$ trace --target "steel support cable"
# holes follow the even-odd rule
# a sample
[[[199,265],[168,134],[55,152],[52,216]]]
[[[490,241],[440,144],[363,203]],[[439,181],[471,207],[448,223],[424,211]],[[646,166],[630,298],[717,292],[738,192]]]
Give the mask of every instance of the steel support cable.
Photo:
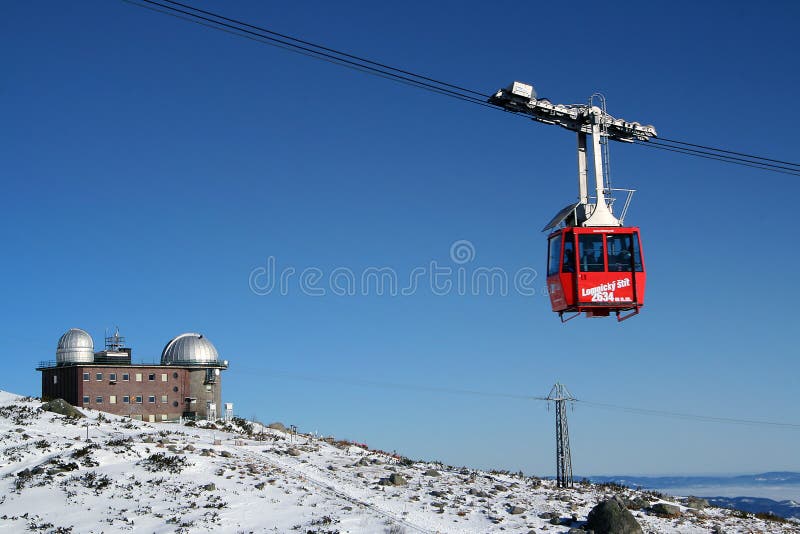
[[[763,157],[745,153],[723,149],[692,143],[672,139],[661,137],[659,137],[658,140],[679,144],[710,150],[717,152],[732,154],[749,158],[756,159],[789,165],[800,168],[800,163],[796,163],[780,160]]]
[[[333,376],[324,377],[299,374],[248,366],[239,366],[242,370],[252,373],[272,376],[292,380],[306,381],[329,384],[343,384],[364,387],[372,387],[433,393],[501,398],[519,400],[551,402],[554,400],[547,397],[501,392],[495,392],[467,389],[448,388],[444,387],[337,377]],[[621,411],[635,414],[668,417],[695,421],[764,426],[796,430],[800,430],[800,424],[727,417],[722,417],[697,414],[691,414],[625,406],[577,399],[566,399],[567,402],[573,402],[590,407]]]
[[[471,103],[477,102],[438,90],[421,86],[413,81],[409,81],[401,80],[384,75],[338,61],[326,58],[288,46],[282,45],[278,43],[266,41],[252,35],[248,35],[229,29],[220,27],[171,12],[166,11],[149,5],[137,3],[139,0],[121,0],[124,2],[146,9],[218,31],[226,33],[287,51],[296,54],[323,61],[359,72],[421,89],[437,94],[439,94]],[[485,104],[486,107],[494,108],[495,106]]]
[[[171,6],[160,3],[154,0],[123,0],[128,3],[145,7],[142,3],[183,15],[182,19],[191,21],[213,29],[217,29],[242,36],[248,35],[265,44],[277,44],[281,48],[289,48],[303,52],[307,55],[343,66],[349,66],[366,73],[371,73],[449,96],[494,109],[500,109],[479,98],[458,92],[452,89],[409,77],[384,70],[349,59],[302,45],[296,44],[227,23]]]
[[[762,426],[795,430],[800,430],[800,424],[760,420],[745,419],[713,416],[656,410],[644,408],[629,407],[611,404],[587,401],[576,398],[575,402],[588,406],[612,410],[622,411],[639,415],[667,417],[702,422],[709,422],[731,424],[738,424],[754,426]]]
[[[166,5],[153,0],[122,0],[128,3],[147,8],[207,27],[287,50],[373,75],[488,108],[505,111],[503,107],[490,104],[484,100],[489,96],[484,93],[422,75],[308,41],[277,32],[172,0],[160,0],[173,5]],[[800,164],[666,138],[660,137],[661,141],[700,148],[713,152],[708,152],[658,143],[647,145],[641,142],[635,143],[661,149],[729,163],[735,163],[753,168],[795,175],[795,171],[800,171]],[[531,119],[527,114],[511,111],[513,115]],[[760,161],[778,163],[798,168],[788,168]],[[749,159],[735,158],[724,154],[731,154]],[[154,9],[149,6],[157,6],[162,9]],[[262,32],[270,35],[264,35],[256,32]],[[183,10],[173,6],[180,6]]]
[[[515,399],[520,400],[548,400],[544,397],[498,392],[490,392],[484,391],[409,384],[337,377],[325,377],[295,374],[250,367],[237,367],[249,372],[265,374],[295,380],[334,384],[342,384],[366,387],[370,387],[436,393]]]
[[[661,139],[656,138],[646,141],[651,144],[680,150],[701,155],[706,155],[724,158],[729,161],[734,162],[743,162],[763,166],[761,167],[783,170],[791,172],[800,172],[800,167],[796,168],[759,161],[755,159],[751,159],[725,155],[717,152],[695,149],[672,145],[672,144],[663,143]]]
[[[335,54],[375,66],[424,80],[479,96],[485,99],[490,97],[490,95],[422,75],[417,74],[410,71],[398,68],[382,63],[331,48],[308,41],[270,30],[266,28],[254,25],[235,19],[230,18],[211,12],[207,11],[182,3],[172,0],[163,0],[161,1],[188,9],[235,24],[264,32],[268,34]]]
[[[678,147],[671,148],[662,145],[654,144],[650,142],[636,142],[635,145],[656,149],[668,151],[691,156],[739,165],[767,171],[796,176],[800,176],[800,172],[792,172],[763,166],[757,163],[748,163],[733,161],[721,155],[719,156],[706,155],[690,152],[686,149],[682,149]]]

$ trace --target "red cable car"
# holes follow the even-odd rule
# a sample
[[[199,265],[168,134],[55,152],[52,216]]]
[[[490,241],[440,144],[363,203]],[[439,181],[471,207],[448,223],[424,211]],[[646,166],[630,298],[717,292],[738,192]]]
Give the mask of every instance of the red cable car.
[[[582,313],[590,317],[607,317],[613,312],[620,321],[637,314],[644,303],[646,277],[638,228],[624,226],[624,220],[634,190],[613,189],[610,182],[609,141],[642,142],[657,136],[655,127],[612,117],[606,111],[605,97],[595,92],[587,104],[569,105],[555,105],[546,98],[538,98],[532,85],[516,82],[489,97],[488,102],[512,112],[529,116],[535,121],[558,125],[578,134],[578,201],[562,209],[542,231],[552,230],[548,238],[547,282],[552,308],[564,322]],[[594,196],[589,195],[587,148],[587,135],[592,137],[594,181]],[[627,190],[627,198],[618,216],[614,214],[615,202],[614,193]],[[575,314],[565,319],[567,313]]]
[[[564,313],[578,314],[585,312],[587,317],[607,317],[613,312],[620,321],[635,315],[644,304],[646,274],[643,261],[639,229],[635,227],[565,227],[552,232],[548,239],[548,253],[547,282],[552,308],[564,320]]]

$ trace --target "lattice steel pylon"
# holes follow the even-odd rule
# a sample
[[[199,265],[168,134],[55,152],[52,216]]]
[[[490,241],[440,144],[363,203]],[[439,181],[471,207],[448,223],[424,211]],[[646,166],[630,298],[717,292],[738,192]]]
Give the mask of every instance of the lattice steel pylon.
[[[575,399],[563,384],[555,383],[546,399],[555,403],[556,427],[557,485],[560,488],[569,488],[573,487],[573,478],[566,408],[567,402],[573,402]]]

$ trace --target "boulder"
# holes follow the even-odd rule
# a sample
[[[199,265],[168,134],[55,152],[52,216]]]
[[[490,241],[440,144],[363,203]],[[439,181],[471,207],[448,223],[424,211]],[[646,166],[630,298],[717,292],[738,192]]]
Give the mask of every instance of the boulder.
[[[288,455],[296,457],[301,455],[301,451],[295,448],[289,448],[286,452]]]
[[[424,476],[433,477],[438,477],[442,475],[436,470],[432,469],[431,469],[429,469],[424,472]]]
[[[63,399],[57,398],[42,405],[41,407],[43,410],[55,413],[72,418],[82,418],[86,416]]]
[[[691,496],[686,498],[684,502],[687,507],[695,509],[703,509],[709,506],[708,500],[697,497]]]
[[[518,506],[510,506],[508,509],[508,513],[512,515],[518,515],[522,514],[526,512],[526,509]]]
[[[631,510],[640,510],[649,508],[651,503],[639,495],[633,498],[621,497],[622,502],[624,502],[627,508]]]
[[[681,512],[679,506],[674,505],[665,503],[658,503],[650,507],[650,512],[660,517],[675,518],[681,516]]]
[[[597,534],[644,534],[641,527],[622,501],[615,496],[614,498],[603,501],[597,505],[589,512],[586,523],[584,527],[585,530],[592,530]]]
[[[286,426],[279,422],[273,422],[268,425],[268,428],[273,429],[275,430],[286,431]]]
[[[407,484],[406,480],[401,474],[393,473],[388,477],[380,479],[379,484],[385,486],[389,485],[394,486],[403,486]]]

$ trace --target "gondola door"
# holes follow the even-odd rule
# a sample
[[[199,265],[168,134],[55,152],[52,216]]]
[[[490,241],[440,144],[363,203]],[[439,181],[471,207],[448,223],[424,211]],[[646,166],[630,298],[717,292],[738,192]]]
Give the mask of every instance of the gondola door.
[[[577,233],[577,284],[576,305],[581,309],[590,310],[594,309],[593,315],[608,315],[608,303],[613,301],[615,297],[610,285],[610,278],[606,268],[604,233],[595,229]]]

